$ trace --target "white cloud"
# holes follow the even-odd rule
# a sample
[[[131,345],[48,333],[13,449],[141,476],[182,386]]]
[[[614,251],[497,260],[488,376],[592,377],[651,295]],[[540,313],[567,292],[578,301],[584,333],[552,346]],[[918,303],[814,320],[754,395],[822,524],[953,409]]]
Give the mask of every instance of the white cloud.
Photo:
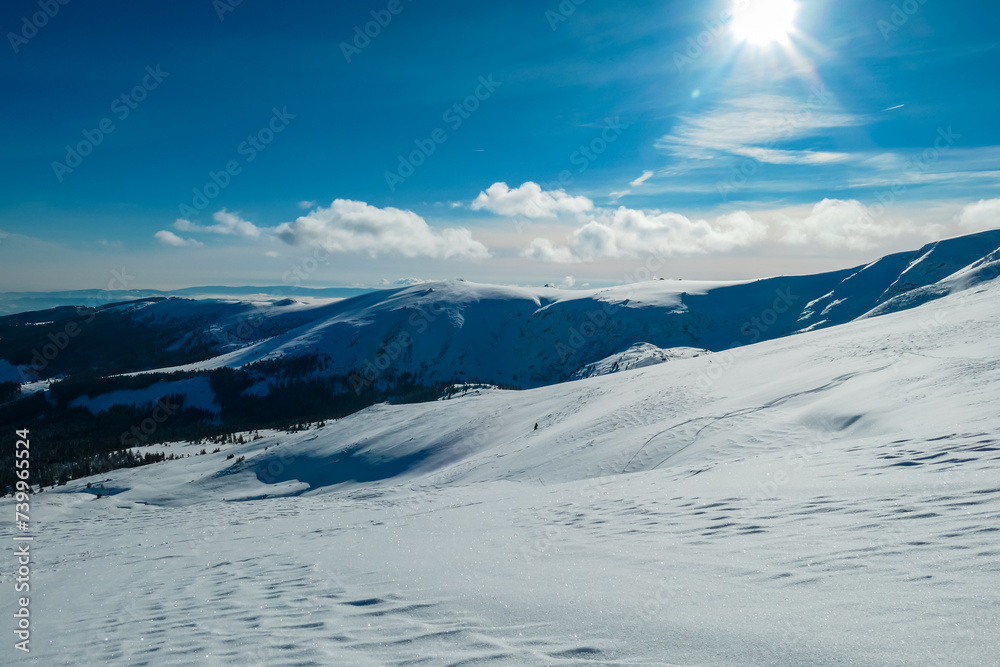
[[[653,171],[645,170],[641,176],[630,182],[631,187],[639,187],[648,180],[654,175]]]
[[[914,231],[909,223],[888,218],[884,214],[878,215],[859,201],[848,200],[825,199],[815,205],[809,215],[801,221],[790,223],[790,227],[781,240],[786,243],[796,245],[812,244],[830,248],[845,248],[851,250],[866,250],[875,246],[884,239],[897,237],[906,232]]]
[[[310,200],[305,200],[298,202],[298,207],[304,210],[308,210],[316,206],[317,202]]]
[[[784,165],[813,165],[830,164],[847,161],[852,157],[845,153],[798,150],[783,150],[755,147],[741,147],[733,149],[733,153],[744,157],[748,157],[760,162],[765,163]]]
[[[197,233],[211,233],[225,235],[237,235],[249,238],[259,238],[262,230],[252,223],[242,219],[237,215],[222,209],[214,214],[213,218],[217,224],[209,226],[202,226],[185,219],[179,219],[175,221],[174,226],[178,231]]]
[[[976,203],[965,206],[958,217],[959,224],[964,232],[976,232],[1000,227],[1000,199],[992,199],[990,200],[981,200]]]
[[[688,159],[712,159],[725,154],[747,157],[768,163],[814,165],[848,160],[852,156],[842,153],[778,149],[780,143],[822,136],[828,129],[861,126],[867,121],[862,117],[821,108],[814,97],[812,101],[800,102],[788,97],[761,94],[728,101],[711,111],[696,115],[684,115],[671,133],[659,139],[656,146],[677,156]]]
[[[595,207],[589,198],[582,196],[572,196],[561,190],[544,192],[539,184],[529,181],[512,190],[503,182],[494,183],[486,191],[482,191],[471,205],[472,210],[487,210],[500,215],[511,216],[518,215],[530,218],[554,218],[560,213],[584,213],[590,211]]]
[[[536,238],[522,256],[553,262],[585,261],[608,257],[631,257],[647,252],[668,256],[723,252],[756,243],[766,238],[768,233],[767,226],[741,211],[717,217],[714,221],[692,220],[681,214],[657,211],[645,211],[620,207],[613,211],[603,211],[575,231],[568,245],[556,246],[548,239]]]
[[[630,182],[630,187],[638,187],[642,185],[654,175],[653,171],[645,170],[642,175]],[[616,202],[623,197],[632,193],[631,188],[619,191],[610,192],[608,196],[612,202]]]
[[[542,261],[558,263],[570,263],[578,260],[570,249],[566,247],[556,247],[549,239],[543,238],[536,238],[531,242],[529,246],[521,255],[525,257]]]
[[[194,239],[184,239],[172,232],[167,230],[160,230],[154,236],[161,244],[177,247],[198,247],[203,245],[202,243]]]
[[[473,239],[469,230],[463,228],[433,229],[419,216],[413,212],[389,207],[381,209],[363,202],[337,199],[327,208],[319,207],[293,222],[280,225],[275,231],[284,242],[294,245],[316,244],[331,252],[344,253],[366,253],[373,258],[382,254],[440,259],[481,259],[490,256],[487,247]]]

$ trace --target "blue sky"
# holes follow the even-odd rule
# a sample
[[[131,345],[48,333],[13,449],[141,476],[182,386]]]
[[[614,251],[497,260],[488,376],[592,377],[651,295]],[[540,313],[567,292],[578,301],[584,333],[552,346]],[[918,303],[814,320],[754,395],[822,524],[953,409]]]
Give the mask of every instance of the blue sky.
[[[114,271],[128,266],[132,287],[172,288],[201,284],[282,284],[304,260],[312,268],[302,282],[312,285],[366,285],[451,277],[506,283],[611,284],[633,274],[650,253],[663,258],[661,276],[731,279],[841,267],[942,237],[999,226],[1000,132],[997,117],[1000,8],[989,2],[727,0],[721,3],[580,1],[469,3],[407,0],[346,3],[207,0],[149,3],[11,0],[0,11],[3,102],[0,106],[0,291],[103,287]]]

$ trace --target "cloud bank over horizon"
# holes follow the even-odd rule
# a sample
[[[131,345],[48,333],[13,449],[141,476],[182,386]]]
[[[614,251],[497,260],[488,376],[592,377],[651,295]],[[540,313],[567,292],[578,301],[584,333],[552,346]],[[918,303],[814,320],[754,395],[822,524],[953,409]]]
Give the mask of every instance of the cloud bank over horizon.
[[[826,198],[810,206],[787,207],[780,209],[732,210],[709,217],[694,217],[673,211],[597,205],[591,198],[559,190],[546,190],[530,180],[515,188],[498,181],[470,201],[451,204],[478,214],[479,234],[512,224],[521,231],[519,245],[489,245],[475,238],[468,226],[448,227],[433,225],[416,212],[392,207],[381,208],[359,201],[339,198],[326,207],[310,202],[299,202],[308,213],[273,227],[260,226],[224,209],[213,214],[214,225],[202,225],[179,218],[173,225],[178,232],[241,243],[279,240],[285,246],[322,248],[325,252],[376,259],[380,257],[420,258],[439,261],[483,262],[511,255],[525,261],[562,264],[637,257],[648,253],[670,257],[717,255],[749,250],[798,249],[802,251],[830,250],[857,253],[876,250],[891,240],[909,238],[927,241],[1000,226],[1000,198],[968,203],[948,219],[918,221],[882,205],[870,207],[855,199]],[[195,238],[185,238],[170,230],[161,230],[154,236],[163,245],[178,248],[201,248],[206,244]],[[528,226],[570,227],[568,233],[530,237]],[[643,184],[652,174],[646,172],[631,184]],[[270,249],[266,254],[277,258],[278,252]]]

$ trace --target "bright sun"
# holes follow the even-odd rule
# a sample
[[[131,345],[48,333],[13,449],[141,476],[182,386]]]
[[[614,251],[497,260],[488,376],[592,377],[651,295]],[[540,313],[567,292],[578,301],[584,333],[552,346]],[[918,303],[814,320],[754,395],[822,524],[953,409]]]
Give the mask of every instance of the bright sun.
[[[736,0],[733,10],[732,27],[734,35],[740,40],[763,46],[775,42],[785,43],[794,28],[794,22],[798,7],[794,0]]]

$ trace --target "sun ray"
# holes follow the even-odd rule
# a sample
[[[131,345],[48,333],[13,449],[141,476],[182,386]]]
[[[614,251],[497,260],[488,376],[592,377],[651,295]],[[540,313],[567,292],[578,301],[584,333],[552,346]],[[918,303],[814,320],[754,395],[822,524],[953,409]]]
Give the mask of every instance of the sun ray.
[[[741,41],[761,46],[777,43],[787,43],[794,27],[798,6],[794,0],[736,0],[733,10],[732,29],[734,36]]]

